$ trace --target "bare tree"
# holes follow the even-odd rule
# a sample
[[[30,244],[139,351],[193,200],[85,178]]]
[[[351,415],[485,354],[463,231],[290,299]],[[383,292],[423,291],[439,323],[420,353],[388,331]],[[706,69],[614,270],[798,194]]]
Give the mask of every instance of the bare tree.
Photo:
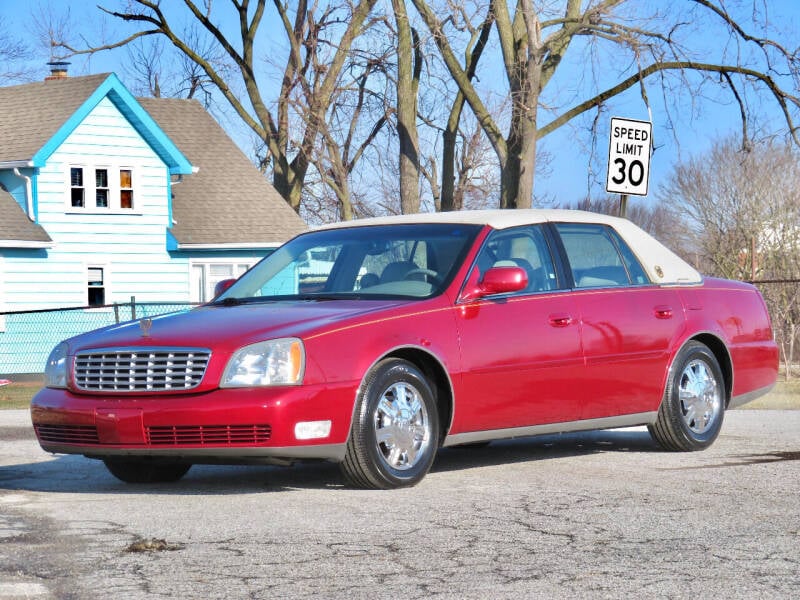
[[[380,43],[379,38],[385,38],[385,29],[362,33],[365,48],[355,48],[348,60],[341,83],[336,87],[326,119],[320,126],[318,150],[313,161],[320,176],[320,183],[335,196],[336,211],[325,210],[319,205],[319,216],[325,213],[336,218],[326,220],[350,220],[364,213],[352,189],[351,183],[355,170],[376,138],[388,126],[390,110],[386,103],[388,81],[386,74],[392,47]],[[370,84],[376,79],[383,83]]]
[[[149,40],[139,39],[128,44],[126,49],[128,58],[124,66],[131,91],[138,95],[157,97],[174,97],[192,99],[197,99],[207,108],[211,108],[215,94],[214,84],[199,64],[183,54],[177,56],[165,51],[165,37]],[[226,61],[226,55],[217,47],[206,40],[195,30],[186,31],[187,41],[207,63],[213,65],[218,72],[225,73],[228,78],[233,69],[231,63]]]
[[[359,34],[377,0],[360,0],[352,3],[328,4],[322,8],[305,0],[291,3],[273,0],[273,5],[289,46],[275,110],[271,110],[263,94],[255,49],[266,7],[266,0],[231,0],[238,28],[238,40],[218,26],[219,19],[212,15],[212,2],[205,0],[201,5],[193,0],[183,0],[183,13],[225,56],[235,67],[235,71],[224,73],[197,51],[195,28],[176,29],[168,18],[160,0],[129,0],[124,11],[100,7],[106,13],[141,28],[129,36],[98,45],[78,46],[65,39],[54,39],[52,43],[69,57],[122,47],[149,36],[163,36],[182,54],[201,68],[204,74],[247,126],[266,146],[268,154],[265,158],[272,170],[273,183],[278,191],[295,210],[299,210],[304,182],[316,142],[353,41]]]
[[[5,20],[0,15],[0,83],[13,83],[30,79],[30,70],[26,66],[26,62],[30,57],[31,53],[30,50],[22,40],[15,37],[9,31],[9,27]]]
[[[768,141],[742,149],[738,139],[728,138],[717,143],[707,154],[690,159],[676,166],[667,183],[658,191],[662,201],[686,216],[688,220],[687,235],[704,270],[712,274],[735,279],[751,280],[759,284],[768,303],[788,374],[793,360],[794,346],[800,321],[800,199],[800,154],[791,146]]]
[[[626,90],[639,88],[644,103],[649,106],[645,80],[660,75],[663,90],[670,86],[686,97],[699,96],[698,89],[715,79],[741,108],[743,136],[748,139],[749,112],[744,90],[747,86],[773,99],[782,113],[789,132],[795,142],[800,142],[794,122],[800,101],[794,90],[798,79],[798,54],[766,36],[752,34],[726,10],[726,3],[709,0],[688,0],[672,3],[667,11],[660,5],[648,15],[632,12],[634,3],[629,0],[566,0],[555,2],[488,0],[481,22],[493,20],[499,43],[511,107],[510,121],[506,135],[463,65],[457,60],[454,44],[460,37],[451,24],[457,21],[460,3],[449,3],[437,11],[426,0],[412,0],[435,40],[449,72],[493,145],[502,173],[501,207],[511,208],[531,206],[538,140],[588,111],[599,109]],[[617,77],[603,89],[592,86],[572,105],[549,101],[545,107],[552,117],[542,126],[540,112],[545,91],[579,39],[582,50],[607,53],[621,69],[606,69]],[[708,61],[707,33],[697,30],[697,22],[707,30],[709,23],[716,23],[727,35],[715,60]],[[587,60],[585,69],[591,69],[593,60]],[[570,95],[581,93],[572,86]],[[693,12],[682,16],[681,9]]]

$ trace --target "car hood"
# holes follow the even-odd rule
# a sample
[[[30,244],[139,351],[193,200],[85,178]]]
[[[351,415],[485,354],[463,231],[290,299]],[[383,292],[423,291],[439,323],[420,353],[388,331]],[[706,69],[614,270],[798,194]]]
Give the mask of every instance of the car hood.
[[[271,302],[235,305],[206,305],[182,312],[150,317],[108,327],[69,339],[71,353],[94,348],[171,346],[180,347],[211,348],[231,351],[249,343],[290,336],[303,337],[317,332],[333,323],[340,326],[356,322],[364,318],[371,320],[379,318],[381,313],[416,301],[348,300],[329,300],[325,301],[301,301]]]

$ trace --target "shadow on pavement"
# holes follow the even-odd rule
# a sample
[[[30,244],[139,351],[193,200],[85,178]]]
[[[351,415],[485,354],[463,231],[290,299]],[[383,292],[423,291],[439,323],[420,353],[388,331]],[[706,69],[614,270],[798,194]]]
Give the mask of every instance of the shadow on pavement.
[[[297,463],[293,467],[196,465],[179,482],[164,484],[126,484],[113,477],[100,461],[74,455],[57,455],[48,459],[43,453],[44,461],[0,466],[0,490],[67,493],[97,493],[197,495],[276,492],[297,489],[345,489],[346,485],[335,464],[324,462]],[[491,466],[594,454],[604,452],[627,452],[648,453],[660,450],[644,429],[598,431],[503,440],[477,447],[458,446],[440,449],[431,473],[465,470]]]

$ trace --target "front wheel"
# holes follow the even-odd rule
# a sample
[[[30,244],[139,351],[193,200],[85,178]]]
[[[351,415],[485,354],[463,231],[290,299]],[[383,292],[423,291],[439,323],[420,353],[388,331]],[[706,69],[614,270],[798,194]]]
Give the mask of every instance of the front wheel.
[[[715,441],[721,429],[725,408],[725,390],[723,376],[717,359],[706,345],[694,341],[686,344],[675,358],[657,418],[656,423],[647,426],[653,438],[665,449],[679,451],[692,451],[705,449]]]
[[[136,484],[149,483],[165,483],[177,481],[187,473],[192,465],[185,463],[167,462],[151,459],[115,459],[108,458],[103,461],[106,467],[112,475],[123,482]]]
[[[426,475],[433,463],[439,439],[439,419],[433,389],[425,377],[416,366],[402,359],[386,359],[377,364],[364,379],[358,398],[355,416],[347,446],[345,459],[341,464],[342,473],[350,483],[358,487],[376,489],[389,489],[415,485]]]

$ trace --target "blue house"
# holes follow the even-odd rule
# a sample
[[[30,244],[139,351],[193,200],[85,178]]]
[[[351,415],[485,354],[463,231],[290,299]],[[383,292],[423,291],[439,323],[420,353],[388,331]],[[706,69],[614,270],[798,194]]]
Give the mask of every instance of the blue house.
[[[238,275],[283,242],[307,227],[197,101],[176,99],[135,99],[114,74],[68,77],[63,74],[40,82],[0,88],[0,374],[42,371],[39,355],[20,365],[19,345],[36,346],[45,355],[55,341],[47,324],[14,328],[12,312],[62,307],[86,307],[70,317],[77,329],[86,328],[89,316],[135,297],[138,302],[200,302],[210,299],[216,281]]]

